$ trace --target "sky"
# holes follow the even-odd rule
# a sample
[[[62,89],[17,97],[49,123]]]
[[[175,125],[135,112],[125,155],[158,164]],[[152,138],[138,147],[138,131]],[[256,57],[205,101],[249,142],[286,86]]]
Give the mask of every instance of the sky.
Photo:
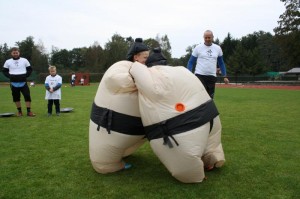
[[[16,42],[24,41],[28,36],[33,36],[35,44],[43,44],[49,54],[53,46],[59,49],[64,49],[71,50],[75,48],[88,47],[97,42],[103,47],[115,33],[125,38],[130,36],[134,38],[140,37],[144,39],[167,35],[171,44],[172,50],[172,57],[179,58],[186,54],[187,47],[203,42],[203,31],[212,29],[215,39],[217,38],[222,42],[229,32],[233,38],[238,39],[249,34],[260,31],[269,32],[274,35],[273,29],[278,26],[279,16],[285,12],[284,3],[279,0],[153,0],[149,1],[141,0],[53,0],[46,1],[36,0],[12,0],[8,1],[0,0],[0,45],[6,44],[10,47],[14,47]]]

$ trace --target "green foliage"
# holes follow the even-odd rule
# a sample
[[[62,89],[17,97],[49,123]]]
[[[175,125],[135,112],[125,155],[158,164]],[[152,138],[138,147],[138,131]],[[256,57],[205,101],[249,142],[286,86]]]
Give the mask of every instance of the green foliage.
[[[226,63],[227,65],[227,69],[229,73],[233,74],[244,73],[245,70],[246,72],[246,67],[247,67],[244,60],[245,60],[246,54],[247,54],[246,49],[243,48],[241,44],[242,43],[238,43],[235,50],[234,49],[233,55],[229,57]]]
[[[300,14],[299,10],[300,8],[300,4],[299,0],[279,0],[283,2],[286,8],[286,11],[279,17],[280,19],[278,22],[279,27],[274,28],[274,33],[275,31],[276,35],[286,35],[292,32],[296,32],[300,30]]]
[[[160,47],[160,45],[158,41],[152,38],[150,38],[145,40],[144,39],[144,44],[148,46],[150,49],[154,49],[155,48]]]
[[[49,66],[48,59],[48,55],[46,54],[42,54],[41,51],[37,50],[39,49],[35,47],[34,49],[33,47],[32,53],[32,57],[31,64],[33,67],[35,72],[39,73],[42,72],[47,71]]]
[[[226,162],[223,168],[205,173],[208,179],[201,183],[195,184],[183,184],[174,179],[151,150],[149,143],[144,145],[132,155],[124,160],[134,165],[128,170],[105,175],[99,174],[94,171],[89,160],[88,137],[88,131],[91,106],[99,84],[72,88],[67,84],[62,87],[63,98],[61,102],[61,107],[74,107],[74,112],[61,114],[60,118],[56,116],[46,117],[47,103],[44,99],[45,90],[42,84],[30,89],[33,97],[32,110],[38,115],[34,118],[29,118],[25,116],[21,118],[16,117],[0,118],[1,129],[0,138],[0,180],[0,198],[26,199],[45,198],[63,198],[67,199],[80,198],[152,198],[156,199],[167,198],[220,198],[224,199],[239,198],[299,198],[300,194],[299,187],[299,162],[300,154],[298,149],[300,144],[299,101],[300,91],[232,88],[217,88],[215,101],[220,113],[222,124],[222,141],[225,153]],[[12,102],[9,86],[0,85],[0,112],[15,112],[15,106]]]
[[[107,42],[105,45],[104,55],[105,61],[105,65],[103,69],[104,72],[108,67],[112,65],[116,62],[119,61],[124,60],[126,59],[126,55],[132,41],[131,38],[129,41],[118,34],[114,34],[111,39],[111,41]]]
[[[276,40],[278,44],[280,47],[282,56],[285,61],[286,69],[292,68],[300,66],[300,46],[299,42],[300,38],[300,11],[299,13],[300,6],[300,2],[297,0],[280,0],[285,3],[286,11],[279,17],[280,19],[278,22],[278,27],[274,28],[274,31],[276,35]]]
[[[57,67],[61,66],[62,68],[66,68],[71,66],[72,62],[71,55],[70,57],[70,53],[67,49],[63,49],[61,50],[52,50],[51,63],[51,64],[56,66]]]
[[[10,52],[9,48],[5,42],[2,47],[2,45],[0,45],[0,65],[3,66],[6,60],[10,58],[11,56],[10,57]]]
[[[94,44],[87,49],[85,56],[86,71],[89,72],[101,72],[101,66],[104,66],[105,64],[104,59],[104,55],[102,47],[96,42]]]
[[[159,38],[158,36],[157,39],[158,39],[161,49],[162,49],[162,53],[165,55],[167,60],[171,60],[171,45],[169,39],[167,35],[163,35],[163,36]]]
[[[16,43],[20,50],[20,55],[23,57],[27,58],[30,63],[32,59],[32,51],[34,47],[34,41],[32,36],[30,36],[28,37],[24,40],[20,42],[16,42]]]
[[[279,64],[282,64],[281,59],[278,48],[272,35],[263,31],[259,31],[248,35],[241,38],[241,40],[236,40],[233,42],[229,42],[231,41],[230,37],[226,39],[226,43],[223,43],[223,48],[231,55],[226,59],[227,66],[229,73],[234,74],[242,73],[245,74],[249,74],[254,76],[269,71],[279,71]],[[233,49],[232,52],[227,49]],[[235,46],[233,48],[229,45]]]
[[[294,31],[296,32],[292,32],[287,35],[276,35],[276,41],[279,47],[280,47],[280,51],[282,59],[284,62],[284,68],[288,70],[289,69],[300,66],[300,42],[299,44],[300,38],[300,31]]]
[[[236,47],[239,42],[239,40],[232,38],[231,34],[229,32],[227,36],[224,40],[221,45],[221,46],[223,53],[224,60],[226,60],[233,54]]]
[[[284,60],[280,52],[280,48],[276,42],[274,37],[269,33],[265,33],[261,32],[264,34],[260,34],[260,35],[257,39],[258,44],[258,48],[260,52],[260,55],[261,57],[266,70],[269,71],[282,71],[284,70],[283,63],[284,65]]]
[[[85,67],[86,63],[85,62],[85,57],[87,49],[88,48],[74,48],[68,53],[70,53],[71,61],[71,65],[68,67],[71,67],[72,70],[78,69],[77,70],[82,68]]]

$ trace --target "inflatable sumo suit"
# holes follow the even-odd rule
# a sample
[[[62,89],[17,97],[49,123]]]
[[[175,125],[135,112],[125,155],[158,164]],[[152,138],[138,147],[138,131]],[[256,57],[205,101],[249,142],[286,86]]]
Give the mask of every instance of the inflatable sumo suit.
[[[138,96],[137,89],[129,73],[132,62],[128,61],[121,61],[112,65],[105,73],[99,85],[92,107],[89,129],[89,148],[90,158],[93,168],[98,172],[103,174],[117,171],[124,168],[125,164],[122,160],[123,157],[131,154],[147,140],[144,138],[145,134],[140,115],[138,104]]]
[[[184,67],[180,66],[176,67],[166,66],[153,66],[149,68],[142,64],[134,62],[130,70],[130,72],[133,77],[139,93],[139,105],[143,124],[145,128],[147,138],[150,142],[151,148],[172,175],[178,180],[185,183],[191,183],[202,182],[205,177],[203,160],[202,162],[202,156],[211,161],[224,161],[224,153],[220,142],[221,132],[221,127],[218,111],[213,101],[209,96],[198,78]],[[215,140],[209,140],[209,136]],[[214,153],[216,149],[219,153]]]

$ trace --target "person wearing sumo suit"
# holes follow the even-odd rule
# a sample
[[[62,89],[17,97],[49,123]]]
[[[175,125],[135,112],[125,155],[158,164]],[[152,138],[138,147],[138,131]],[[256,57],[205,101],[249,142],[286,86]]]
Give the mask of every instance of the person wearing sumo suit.
[[[204,87],[198,79],[183,66],[175,67],[163,65],[155,65],[158,63],[166,63],[166,60],[160,51],[155,50],[149,57],[146,63],[149,68],[137,62],[133,63],[130,72],[138,89],[139,106],[143,124],[145,128],[147,138],[153,151],[168,170],[177,180],[186,183],[191,183],[202,182],[205,177],[204,167],[212,165],[219,167],[222,166],[225,160],[223,149],[220,141],[221,133],[221,128],[218,110],[213,101],[207,93]],[[206,157],[203,163],[202,157]],[[215,140],[210,140],[211,136]],[[185,83],[189,80],[189,84]],[[163,58],[163,60],[158,59]]]
[[[144,129],[141,121],[138,103],[138,98],[137,89],[129,73],[129,70],[132,64],[132,61],[139,61],[144,64],[149,54],[149,48],[138,39],[133,44],[129,50],[127,55],[128,61],[120,61],[112,65],[105,73],[101,81],[93,103],[90,119],[89,134],[89,148],[90,158],[93,168],[98,172],[103,174],[131,168],[132,165],[123,161],[123,158],[131,154],[146,142]]]
[[[149,48],[143,43],[143,39],[141,38],[136,38],[134,43],[131,46],[127,54],[126,59],[129,61],[133,62],[138,61],[140,63],[145,64],[145,63],[149,56]]]
[[[161,49],[160,47],[157,47],[153,49],[151,54],[146,61],[146,63],[147,67],[151,67],[157,65],[167,65],[167,61],[166,57],[162,54]]]
[[[204,156],[202,156],[202,160],[204,161],[205,169],[208,171],[212,170],[216,167],[220,167],[224,164],[225,158],[223,161],[223,151],[221,143],[221,123],[219,118],[215,119],[213,124],[214,124],[216,128],[212,128],[213,132],[209,134],[208,143],[204,153]],[[167,65],[167,61],[166,57],[162,54],[161,50],[162,49],[158,47],[153,49],[153,52],[149,57],[146,62],[147,67],[151,67],[157,65]],[[215,154],[220,154],[218,155],[213,155]],[[215,131],[219,131],[220,132],[215,132]]]

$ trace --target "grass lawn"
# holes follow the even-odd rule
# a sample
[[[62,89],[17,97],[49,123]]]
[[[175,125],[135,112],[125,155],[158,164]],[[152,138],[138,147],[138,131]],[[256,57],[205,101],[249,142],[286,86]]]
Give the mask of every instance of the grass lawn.
[[[173,178],[152,152],[148,142],[132,155],[126,158],[126,162],[132,163],[133,167],[128,170],[106,175],[99,174],[94,171],[89,160],[88,145],[88,132],[91,107],[98,85],[94,83],[90,86],[77,86],[73,88],[63,86],[61,107],[73,107],[75,112],[63,113],[59,116],[47,117],[47,102],[44,98],[46,93],[42,84],[31,89],[32,97],[32,111],[38,115],[34,118],[24,117],[0,117],[0,198],[6,199],[25,198],[62,198],[66,199],[99,198],[120,199],[139,198],[220,198],[224,199],[243,198],[300,198],[300,91],[235,88],[217,88],[215,100],[219,110],[223,128],[222,141],[225,153],[226,162],[223,168],[206,173],[208,179],[201,183],[195,184],[184,184]],[[0,85],[0,113],[16,111],[8,86]],[[23,99],[22,98],[23,112],[26,112]]]

